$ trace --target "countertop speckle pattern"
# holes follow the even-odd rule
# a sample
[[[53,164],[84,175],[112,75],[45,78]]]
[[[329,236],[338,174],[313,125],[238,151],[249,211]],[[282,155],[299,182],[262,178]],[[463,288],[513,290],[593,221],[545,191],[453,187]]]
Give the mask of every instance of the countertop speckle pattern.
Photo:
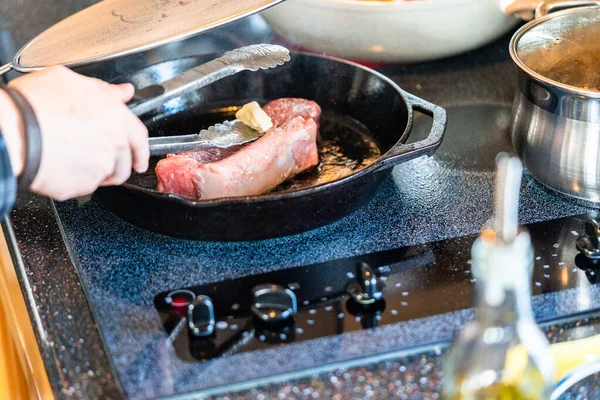
[[[20,196],[8,224],[4,220],[3,231],[8,243],[32,324],[44,362],[48,379],[58,398],[80,398],[99,397],[110,399],[119,397],[118,383],[115,378],[96,324],[91,313],[77,272],[68,253],[63,240],[49,200],[35,196]]]
[[[432,350],[416,354],[399,356],[377,363],[345,368],[338,368],[325,374],[317,374],[293,382],[266,385],[259,388],[238,392],[228,392],[212,398],[213,400],[282,399],[308,400],[313,399],[400,399],[405,400],[440,399],[443,381],[442,369],[444,356],[447,352],[447,345],[434,346]],[[600,334],[600,319],[596,315],[589,318],[566,322],[562,324],[544,327],[544,332],[551,343],[564,342]],[[565,393],[560,399],[596,399],[600,390],[600,374],[595,374],[585,381],[585,386],[577,385]]]

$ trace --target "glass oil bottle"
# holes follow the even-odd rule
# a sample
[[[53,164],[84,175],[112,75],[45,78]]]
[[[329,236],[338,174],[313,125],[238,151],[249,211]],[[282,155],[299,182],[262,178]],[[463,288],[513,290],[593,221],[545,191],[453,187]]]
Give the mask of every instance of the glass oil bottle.
[[[493,228],[484,230],[472,247],[472,273],[476,279],[477,319],[465,327],[449,350],[444,365],[444,398],[451,400],[526,400],[548,399],[551,393],[554,374],[554,362],[548,341],[538,327],[533,317],[530,289],[533,264],[533,250],[529,234],[518,227],[518,203],[523,166],[519,159],[502,153],[497,157],[496,214]]]

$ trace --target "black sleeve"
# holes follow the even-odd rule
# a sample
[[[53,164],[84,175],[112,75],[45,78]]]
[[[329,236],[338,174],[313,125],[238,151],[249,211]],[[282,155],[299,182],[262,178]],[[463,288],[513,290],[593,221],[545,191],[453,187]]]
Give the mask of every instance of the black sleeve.
[[[16,178],[13,173],[8,152],[4,138],[0,131],[0,219],[3,219],[10,211],[15,203],[17,190],[17,185]]]

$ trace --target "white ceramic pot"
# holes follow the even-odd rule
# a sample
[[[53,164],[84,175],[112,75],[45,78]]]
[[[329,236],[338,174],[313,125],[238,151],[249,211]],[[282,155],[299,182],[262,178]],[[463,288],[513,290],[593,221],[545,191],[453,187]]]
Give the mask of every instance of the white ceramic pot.
[[[284,38],[309,50],[356,60],[383,62],[421,62],[456,55],[482,46],[505,34],[516,25],[518,19],[505,15],[498,0],[418,0],[414,1],[400,0],[390,1],[340,0],[288,0],[263,12],[263,16],[276,32]]]

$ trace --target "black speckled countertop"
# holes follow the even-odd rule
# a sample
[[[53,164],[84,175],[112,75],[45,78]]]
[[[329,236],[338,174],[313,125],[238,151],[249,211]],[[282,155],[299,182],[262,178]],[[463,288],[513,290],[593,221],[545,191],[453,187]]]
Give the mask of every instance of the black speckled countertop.
[[[441,372],[444,356],[448,347],[445,342],[422,349],[415,349],[409,353],[398,353],[371,363],[367,362],[349,367],[338,367],[326,373],[317,374],[292,381],[274,383],[257,388],[243,391],[223,393],[212,399],[217,400],[236,399],[240,400],[251,399],[351,399],[440,399],[443,379]],[[600,319],[597,313],[584,318],[577,318],[562,320],[558,324],[545,326],[543,330],[551,344],[589,337],[600,333]],[[562,400],[579,399],[596,399],[600,393],[600,374],[594,374],[579,385],[575,385],[562,396]]]
[[[21,197],[9,219],[3,224],[50,380],[58,398],[142,398],[213,395],[219,398],[435,398],[439,396],[440,362],[445,346],[455,330],[474,317],[471,308],[361,331],[213,360],[202,364],[181,362],[169,347],[152,302],[157,293],[174,288],[217,281],[373,252],[469,235],[478,232],[491,218],[494,159],[496,152],[512,149],[507,136],[511,103],[515,88],[515,69],[508,58],[508,36],[489,46],[465,56],[408,67],[385,67],[380,70],[397,82],[406,90],[448,109],[449,125],[445,142],[434,157],[414,160],[396,168],[391,179],[373,201],[359,211],[331,225],[301,235],[252,243],[206,243],[169,238],[135,228],[112,215],[96,199],[83,204],[73,201],[57,204],[33,195]],[[552,327],[552,320],[595,311],[600,305],[599,289],[575,266],[543,261],[536,264],[536,269],[555,268],[579,285],[561,291],[536,281],[534,306],[537,319],[546,321],[554,340],[570,340],[571,325],[589,325],[592,333],[599,325],[597,318],[581,318]],[[591,213],[590,209],[543,189],[527,174],[522,185],[521,222],[526,224]],[[581,233],[583,219],[576,219],[565,228],[567,236]],[[428,118],[415,120],[415,137],[427,131]],[[574,257],[572,247],[560,254],[561,261]]]

